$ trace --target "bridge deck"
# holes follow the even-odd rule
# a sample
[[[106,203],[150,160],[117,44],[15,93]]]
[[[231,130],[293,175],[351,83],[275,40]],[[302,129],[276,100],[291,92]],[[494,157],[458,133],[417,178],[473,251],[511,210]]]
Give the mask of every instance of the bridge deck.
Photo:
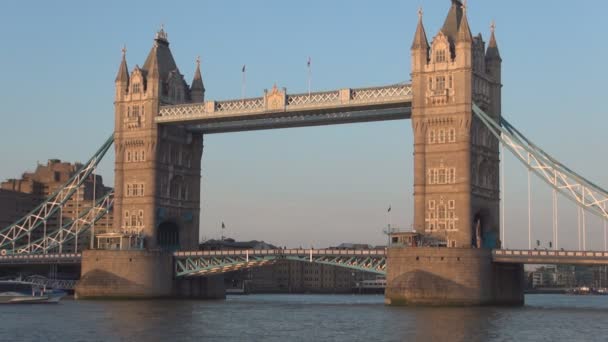
[[[221,101],[207,101],[203,103],[161,106],[155,121],[160,124],[186,124],[191,130],[206,133],[211,133],[293,127],[402,119],[410,118],[411,114],[412,88],[410,84],[399,84],[389,86],[352,89],[343,89],[305,94],[288,94],[275,88],[262,97]]]
[[[493,250],[492,254],[493,258],[493,262],[502,263],[540,264],[564,264],[573,265],[577,264],[586,265],[608,265],[608,252],[594,251],[565,251],[543,250]]]
[[[17,265],[40,264],[80,264],[82,259],[81,253],[64,253],[60,254],[59,253],[55,254],[27,254],[5,255],[0,255],[0,265]]]

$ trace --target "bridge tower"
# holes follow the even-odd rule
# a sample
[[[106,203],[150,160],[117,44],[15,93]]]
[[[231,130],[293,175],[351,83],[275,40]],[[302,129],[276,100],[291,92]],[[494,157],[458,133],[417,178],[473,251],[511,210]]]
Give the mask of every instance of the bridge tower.
[[[494,302],[524,302],[518,284],[498,289],[497,278],[511,274],[518,280],[522,275],[519,266],[506,265],[506,272],[491,264],[490,249],[500,247],[499,235],[499,142],[472,113],[473,102],[497,119],[501,116],[501,60],[492,24],[490,40],[487,50],[481,35],[472,36],[464,4],[458,0],[451,0],[451,6],[443,26],[429,44],[423,24],[421,9],[411,50],[413,98],[412,105],[412,124],[414,135],[414,229],[421,235],[425,245],[442,246],[447,248],[419,248],[408,250],[393,250],[389,255],[387,301],[439,304],[460,303],[480,304]]]
[[[198,59],[192,86],[188,86],[174,61],[166,32],[162,28],[156,34],[152,47],[142,67],[136,66],[130,74],[127,67],[125,48],[115,83],[115,178],[114,233],[121,236],[137,234],[143,237],[143,246],[121,247],[121,251],[96,250],[86,252],[83,258],[82,280],[76,290],[80,297],[112,296],[129,297],[153,297],[179,295],[183,285],[172,280],[173,269],[171,252],[181,249],[193,250],[198,248],[200,201],[200,178],[203,134],[195,134],[178,125],[159,125],[154,121],[161,105],[203,102],[205,92]],[[111,289],[98,290],[99,283],[110,279],[116,285]],[[209,284],[195,284],[197,295],[205,296],[199,288]],[[214,280],[196,280],[200,283]],[[193,284],[186,284],[189,290]]]

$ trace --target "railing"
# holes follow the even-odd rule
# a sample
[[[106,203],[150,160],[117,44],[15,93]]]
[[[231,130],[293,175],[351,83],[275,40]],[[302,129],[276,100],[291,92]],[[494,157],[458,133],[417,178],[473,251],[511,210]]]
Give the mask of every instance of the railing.
[[[542,250],[493,250],[493,254],[497,256],[519,256],[523,257],[534,256],[561,257],[599,257],[608,258],[608,252],[594,251],[568,251]]]
[[[339,256],[343,255],[362,256],[370,255],[381,256],[386,255],[386,250],[384,249],[359,250],[349,249],[267,249],[261,250],[250,249],[246,250],[228,250],[206,251],[180,251],[174,252],[174,257],[207,256],[243,256],[248,255],[252,256],[257,255],[308,255],[312,254],[313,256],[324,255],[334,255]]]
[[[410,101],[412,97],[412,84],[398,84],[388,86],[352,89],[348,88],[322,92],[315,92],[308,94],[287,94],[280,92],[280,96],[284,96],[284,105],[278,111],[290,112],[311,109],[318,109],[351,106],[358,106],[405,101]],[[236,100],[214,101],[207,101],[203,103],[160,106],[159,115],[156,119],[157,122],[171,122],[186,120],[226,117],[245,114],[250,115],[268,112],[276,112],[277,108],[269,109],[267,99],[269,95],[267,94],[263,97]]]

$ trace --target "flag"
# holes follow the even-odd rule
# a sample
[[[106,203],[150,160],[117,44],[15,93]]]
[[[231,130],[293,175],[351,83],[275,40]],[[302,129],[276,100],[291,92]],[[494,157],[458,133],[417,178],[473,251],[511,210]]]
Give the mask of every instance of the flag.
[[[243,73],[246,71],[246,67],[245,63],[242,67],[242,71]]]
[[[308,57],[307,66],[309,69],[311,65],[311,57]]]
[[[390,212],[391,210],[391,206],[389,205],[387,212]]]
[[[222,220],[221,228],[224,229],[226,228],[224,223]]]

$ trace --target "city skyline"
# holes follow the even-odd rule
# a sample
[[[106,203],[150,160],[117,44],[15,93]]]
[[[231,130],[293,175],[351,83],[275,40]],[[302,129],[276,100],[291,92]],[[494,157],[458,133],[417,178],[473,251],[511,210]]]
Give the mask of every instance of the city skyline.
[[[258,13],[284,24],[260,23],[247,14],[230,18],[243,24],[213,32],[196,30],[179,17],[159,18],[159,14],[142,13],[144,23],[101,29],[103,20],[109,20],[111,8],[105,8],[81,33],[67,30],[70,26],[63,23],[64,34],[75,39],[54,41],[76,54],[72,56],[59,47],[43,60],[31,64],[37,44],[21,45],[35,30],[31,28],[8,38],[19,47],[1,62],[20,65],[7,73],[9,81],[0,88],[10,99],[1,116],[16,127],[2,130],[4,143],[0,152],[7,161],[0,174],[1,179],[16,177],[33,167],[32,160],[60,159],[83,162],[112,131],[113,79],[119,64],[121,40],[126,43],[129,68],[142,64],[158,25],[154,20],[164,23],[179,67],[187,80],[191,80],[197,54],[202,56],[202,73],[207,90],[206,99],[240,98],[242,65],[247,65],[247,96],[260,96],[264,88],[271,88],[274,83],[293,92],[306,92],[308,56],[312,56],[313,90],[407,82],[410,77],[409,50],[417,18],[415,6],[396,3],[379,7],[361,3],[350,4],[353,14],[336,25],[330,19],[344,9],[334,3],[326,7],[314,2],[302,8],[310,17],[322,8],[316,27],[302,26],[307,16],[290,17],[267,3],[268,13],[242,2],[243,13]],[[389,220],[395,226],[408,228],[412,218],[412,135],[409,121],[402,121],[236,133],[206,136],[203,155],[201,237],[219,237],[222,220],[226,222],[228,234],[238,239],[259,239],[282,245],[330,245],[345,241],[381,244],[387,239],[380,233]],[[570,13],[557,6],[546,8],[533,4],[519,6],[518,21],[508,16],[516,10],[504,4],[470,3],[469,17],[474,35],[481,31],[487,41],[490,25],[479,20],[496,17],[498,43],[504,62],[503,114],[552,154],[601,185],[606,183],[601,171],[602,161],[577,151],[585,149],[597,150],[602,144],[601,129],[608,120],[600,115],[601,71],[594,73],[606,48],[592,42],[601,20],[591,20],[566,30],[559,26]],[[508,199],[525,200],[525,169],[507,156],[507,223],[515,226],[507,234],[507,242],[520,247],[527,245],[527,212]],[[43,87],[40,102],[25,106],[24,82],[37,75],[47,76],[42,80],[58,82],[58,87]],[[445,14],[445,4],[422,3],[428,35],[434,37]],[[550,190],[535,180],[534,189],[542,189],[544,202],[532,205],[540,210],[534,220],[550,231]],[[19,141],[18,131],[29,128],[32,143],[19,154],[12,153],[8,141]],[[357,26],[367,13],[400,18],[381,22],[378,29]],[[206,13],[225,13],[219,4],[202,4],[210,28],[221,24],[223,15],[213,16]],[[586,49],[579,63],[572,62],[574,50],[555,43],[564,41]],[[100,171],[108,184],[113,184],[111,155]],[[591,17],[606,5],[598,2],[582,9]],[[209,42],[197,44],[196,32],[211,34]],[[534,46],[540,42],[536,35],[542,38],[544,58],[535,54]],[[95,36],[110,33],[95,45],[85,33]],[[547,24],[539,26],[537,18],[542,9]],[[93,14],[75,6],[72,13]],[[58,122],[44,115],[60,113]],[[581,121],[565,122],[569,114]],[[561,222],[571,224],[574,213]],[[541,234],[532,240],[548,241]],[[254,23],[255,31],[243,29]],[[76,15],[74,25],[83,24]],[[573,137],[565,144],[565,133]],[[382,39],[374,39],[374,34],[383,34]],[[291,44],[287,37],[300,41]],[[77,53],[94,52],[92,56]]]

